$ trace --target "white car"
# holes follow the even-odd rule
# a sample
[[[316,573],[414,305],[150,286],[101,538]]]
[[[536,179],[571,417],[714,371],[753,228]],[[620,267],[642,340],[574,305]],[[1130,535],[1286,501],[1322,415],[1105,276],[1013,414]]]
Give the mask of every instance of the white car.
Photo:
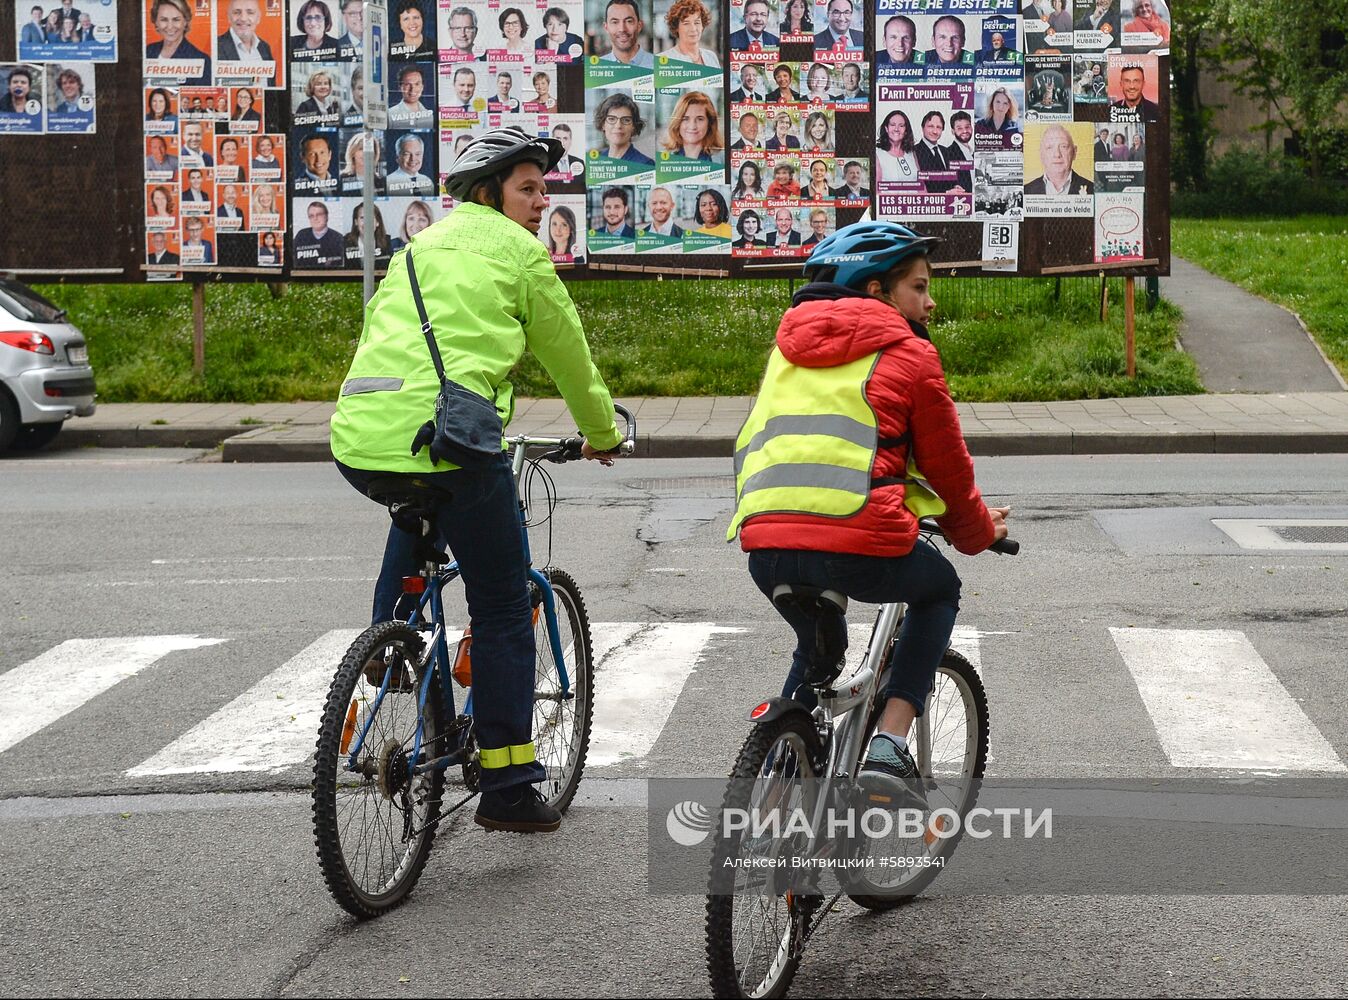
[[[72,416],[89,416],[95,412],[95,384],[84,335],[65,320],[65,312],[28,287],[14,280],[0,278],[0,454],[12,449],[35,450],[55,440],[65,420]]]

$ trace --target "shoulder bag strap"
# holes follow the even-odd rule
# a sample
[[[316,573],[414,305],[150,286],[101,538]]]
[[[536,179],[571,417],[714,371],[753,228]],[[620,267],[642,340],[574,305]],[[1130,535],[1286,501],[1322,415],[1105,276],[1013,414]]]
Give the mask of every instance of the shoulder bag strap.
[[[445,380],[443,364],[419,287],[413,262],[413,253],[410,245],[405,254],[410,285],[415,304],[422,324],[422,331],[425,337],[439,380],[443,384]]]

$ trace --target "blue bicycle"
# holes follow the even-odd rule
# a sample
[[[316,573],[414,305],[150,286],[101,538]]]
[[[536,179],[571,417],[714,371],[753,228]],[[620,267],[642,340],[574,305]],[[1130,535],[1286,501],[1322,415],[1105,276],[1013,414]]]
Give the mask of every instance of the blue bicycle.
[[[365,630],[346,651],[330,688],[318,734],[313,795],[315,842],[324,879],[338,904],[358,918],[376,917],[401,903],[411,892],[428,859],[437,827],[477,795],[480,766],[473,731],[469,636],[460,639],[452,657],[441,591],[459,576],[458,566],[433,544],[432,526],[438,491],[410,476],[392,475],[373,482],[368,494],[388,507],[394,520],[418,534],[419,574],[404,581],[404,593],[416,602],[406,621],[383,621]],[[509,437],[529,574],[536,652],[533,732],[537,758],[548,774],[541,790],[551,806],[565,812],[581,780],[591,731],[594,683],[590,626],[581,592],[571,575],[555,568],[535,569],[529,551],[527,528],[550,522],[557,498],[542,461],[558,463],[580,459],[583,439]],[[633,452],[637,426],[629,410],[614,407],[628,422],[623,454]],[[541,478],[546,514],[531,520],[533,484]],[[446,806],[448,771],[460,767],[463,785],[448,794],[457,800]],[[465,688],[462,713],[455,711],[455,683]],[[530,448],[546,450],[533,459]]]

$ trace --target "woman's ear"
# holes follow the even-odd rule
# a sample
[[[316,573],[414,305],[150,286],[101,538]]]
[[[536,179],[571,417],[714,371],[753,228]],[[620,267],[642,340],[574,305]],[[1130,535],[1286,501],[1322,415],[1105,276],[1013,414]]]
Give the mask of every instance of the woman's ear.
[[[875,298],[883,298],[883,286],[879,280],[873,278],[868,281],[865,288],[866,294]]]

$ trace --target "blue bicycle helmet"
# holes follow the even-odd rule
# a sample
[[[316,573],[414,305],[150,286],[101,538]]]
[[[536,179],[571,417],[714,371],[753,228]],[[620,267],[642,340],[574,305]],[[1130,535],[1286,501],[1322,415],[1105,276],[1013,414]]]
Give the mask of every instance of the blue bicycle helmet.
[[[828,236],[817,244],[804,266],[805,277],[811,281],[830,281],[855,289],[862,289],[868,280],[878,278],[900,261],[915,254],[926,254],[941,239],[936,237],[926,237],[902,225],[893,222],[864,220],[847,226]]]

